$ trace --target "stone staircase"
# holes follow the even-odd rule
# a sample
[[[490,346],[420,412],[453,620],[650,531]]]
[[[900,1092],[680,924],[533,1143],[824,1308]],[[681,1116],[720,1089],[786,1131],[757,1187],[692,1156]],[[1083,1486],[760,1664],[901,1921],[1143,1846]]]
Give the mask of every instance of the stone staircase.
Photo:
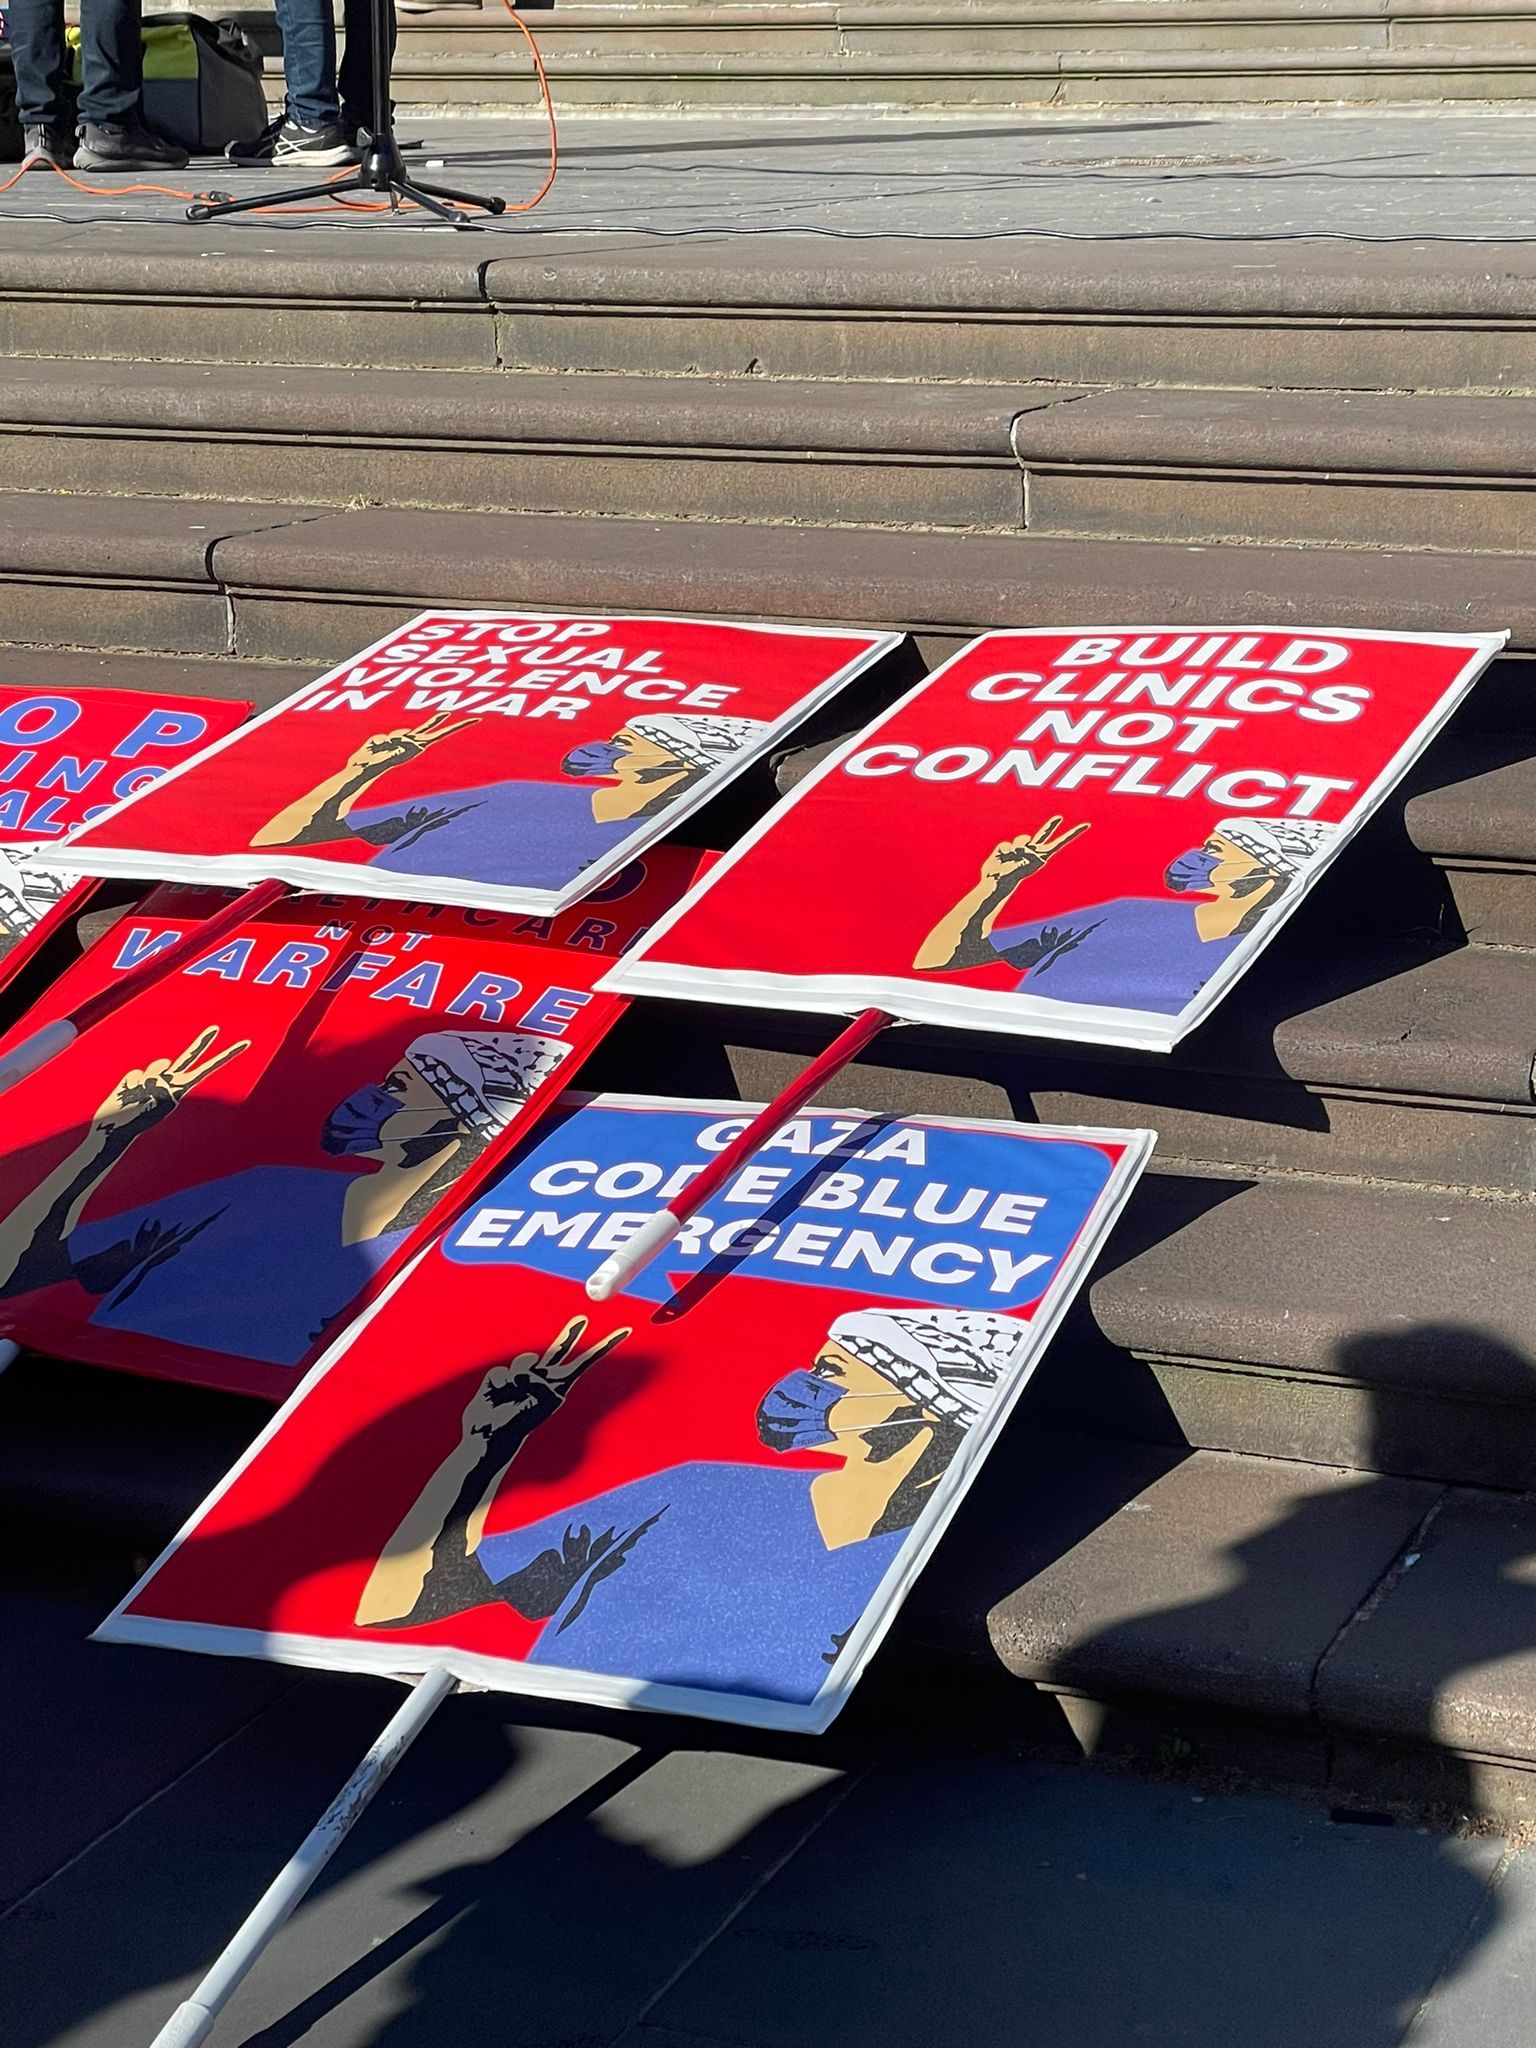
[[[741,0],[555,0],[526,12],[546,61],[557,106],[567,110],[705,111],[732,108],[1067,109],[1521,101],[1536,93],[1536,7],[1531,0],[931,0],[793,0],[785,6]],[[522,112],[537,105],[526,48],[498,0],[486,0],[482,10],[403,16],[395,76],[399,101],[411,112]],[[253,10],[238,17],[272,43],[269,15]]]
[[[1337,1803],[1529,1818],[1536,1781],[1536,1092],[1536,739],[1532,719],[1536,260],[1528,250],[1149,244],[1042,252],[895,243],[609,244],[549,237],[511,255],[396,236],[304,238],[277,252],[213,227],[167,245],[151,228],[43,247],[13,222],[0,225],[0,478],[1,681],[119,680],[272,697],[430,600],[735,613],[904,626],[933,660],[985,625],[1105,621],[1511,629],[1512,644],[1450,730],[1228,1005],[1168,1061],[903,1030],[837,1086],[867,1107],[1148,1122],[1162,1133],[1156,1166],[890,1649],[969,1726],[1208,1776],[1233,1771],[1313,1786]],[[261,1418],[253,1405],[31,1360],[0,1379],[0,1480],[15,1512],[90,1521],[127,1556],[164,1536]],[[634,1012],[594,1080],[761,1095],[825,1037],[810,1021],[650,1009]]]

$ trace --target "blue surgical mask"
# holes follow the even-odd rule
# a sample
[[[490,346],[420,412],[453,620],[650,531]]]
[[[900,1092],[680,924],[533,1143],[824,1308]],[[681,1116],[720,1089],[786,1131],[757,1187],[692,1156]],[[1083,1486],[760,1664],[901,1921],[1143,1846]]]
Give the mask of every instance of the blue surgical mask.
[[[770,1449],[781,1452],[816,1449],[836,1441],[834,1432],[827,1426],[832,1408],[845,1396],[843,1387],[808,1370],[797,1370],[785,1376],[765,1394],[757,1412],[759,1440]]]
[[[369,1154],[379,1146],[384,1126],[401,1108],[399,1098],[383,1085],[370,1084],[356,1090],[335,1108],[326,1119],[321,1140],[324,1150],[335,1157]]]
[[[1193,848],[1178,856],[1165,870],[1165,883],[1170,890],[1181,893],[1208,888],[1212,873],[1219,864],[1219,856],[1204,848]]]
[[[620,742],[613,740],[586,743],[569,751],[561,763],[562,774],[574,777],[591,777],[611,774],[617,762],[627,750]]]

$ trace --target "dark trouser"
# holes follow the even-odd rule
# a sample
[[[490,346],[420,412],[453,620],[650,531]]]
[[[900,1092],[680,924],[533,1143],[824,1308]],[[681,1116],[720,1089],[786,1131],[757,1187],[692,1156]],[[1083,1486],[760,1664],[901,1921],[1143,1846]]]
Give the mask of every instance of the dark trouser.
[[[344,0],[344,49],[338,73],[336,36],[330,0],[276,0],[276,18],[282,42],[288,116],[309,129],[341,121],[349,128],[373,125],[372,61],[373,49],[371,0]],[[389,9],[391,58],[394,46],[394,18],[392,3]]]
[[[79,119],[94,124],[120,122],[139,118],[142,82],[141,0],[81,0],[82,82],[78,105]],[[63,89],[67,67],[62,0],[11,0],[7,21],[13,52],[19,119],[24,126],[63,126],[68,112]]]

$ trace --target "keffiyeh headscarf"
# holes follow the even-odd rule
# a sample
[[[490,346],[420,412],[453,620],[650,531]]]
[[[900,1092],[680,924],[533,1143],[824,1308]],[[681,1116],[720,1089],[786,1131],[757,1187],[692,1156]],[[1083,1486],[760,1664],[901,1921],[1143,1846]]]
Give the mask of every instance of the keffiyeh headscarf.
[[[766,728],[766,721],[753,718],[671,713],[641,715],[627,721],[628,730],[659,745],[691,767],[709,769],[727,761],[751,743]]]
[[[1005,1373],[1024,1340],[1025,1326],[1013,1318],[981,1311],[889,1311],[865,1309],[838,1318],[828,1332],[829,1339],[938,1416],[968,1430],[990,1406],[1002,1386]]]
[[[479,1034],[440,1032],[425,1035],[412,1042],[403,1055],[463,1122],[483,1138],[497,1135],[571,1049],[568,1044],[528,1032],[508,1031]]]
[[[1226,839],[1259,861],[1274,874],[1290,877],[1301,873],[1311,861],[1330,846],[1341,828],[1336,825],[1313,820],[1236,817],[1225,819],[1215,826],[1212,836]]]

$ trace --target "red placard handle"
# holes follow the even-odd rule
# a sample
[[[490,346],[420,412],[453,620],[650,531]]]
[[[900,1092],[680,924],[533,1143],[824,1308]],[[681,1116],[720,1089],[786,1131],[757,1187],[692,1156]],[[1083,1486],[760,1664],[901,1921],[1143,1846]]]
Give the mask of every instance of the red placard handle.
[[[628,1280],[678,1236],[688,1219],[706,1204],[829,1080],[848,1065],[894,1019],[883,1010],[873,1008],[863,1011],[791,1084],[779,1093],[679,1196],[649,1219],[624,1247],[604,1261],[587,1280],[586,1292],[593,1301],[604,1301],[623,1289]]]
[[[285,882],[271,880],[258,884],[188,930],[171,945],[154,954],[106,988],[85,999],[74,1011],[52,1021],[16,1045],[0,1061],[0,1093],[41,1068],[83,1033],[128,1000],[204,952],[232,930],[292,893]]]

